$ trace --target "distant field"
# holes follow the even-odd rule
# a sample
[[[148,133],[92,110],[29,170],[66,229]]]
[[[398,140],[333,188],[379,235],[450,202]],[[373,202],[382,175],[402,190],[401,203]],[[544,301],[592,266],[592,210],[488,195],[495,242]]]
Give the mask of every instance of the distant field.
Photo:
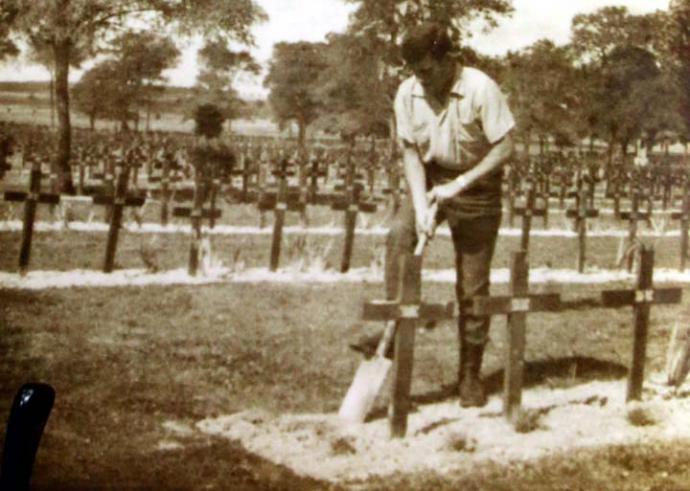
[[[0,121],[14,122],[50,126],[57,123],[51,116],[48,84],[31,82],[27,83],[0,83]],[[171,110],[169,108],[180,108],[180,100],[184,99],[187,88],[167,88],[160,101],[160,105],[166,109],[152,115],[150,122],[150,129],[156,131],[183,132],[193,132],[193,121],[185,119],[181,111]],[[276,124],[266,118],[239,119],[232,122],[232,131],[241,134],[276,136],[282,134]],[[71,114],[72,126],[79,128],[89,128],[89,121],[86,116],[72,109]],[[117,129],[118,123],[100,120],[96,124],[96,129],[101,130]],[[145,119],[142,114],[140,129],[144,129]]]

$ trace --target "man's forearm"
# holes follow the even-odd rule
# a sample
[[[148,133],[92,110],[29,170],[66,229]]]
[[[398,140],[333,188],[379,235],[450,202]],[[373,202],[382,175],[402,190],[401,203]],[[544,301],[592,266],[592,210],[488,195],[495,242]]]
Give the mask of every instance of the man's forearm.
[[[423,210],[427,207],[426,190],[426,175],[424,166],[414,148],[403,147],[403,166],[405,175],[413,202],[414,208],[418,211]]]
[[[462,188],[464,189],[471,186],[472,184],[486,175],[501,167],[512,155],[514,150],[514,145],[512,137],[509,133],[501,140],[494,145],[484,158],[478,164],[461,175],[457,178],[463,183]]]

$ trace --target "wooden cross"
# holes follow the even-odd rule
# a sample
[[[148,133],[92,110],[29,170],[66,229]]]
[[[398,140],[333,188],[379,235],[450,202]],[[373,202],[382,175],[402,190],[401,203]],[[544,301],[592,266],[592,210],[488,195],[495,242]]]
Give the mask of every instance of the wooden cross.
[[[309,182],[308,201],[313,204],[315,203],[318,191],[318,178],[326,178],[327,174],[326,169],[320,166],[320,158],[313,150],[310,156],[310,167],[307,171],[305,177],[309,178]]]
[[[662,209],[667,210],[669,204],[673,193],[673,175],[670,171],[666,171],[663,175],[662,180]]]
[[[278,185],[278,192],[272,195],[268,193],[262,193],[258,203],[258,207],[260,211],[274,210],[274,224],[272,238],[271,252],[269,266],[270,271],[276,271],[279,264],[282,236],[286,211],[297,211],[303,214],[306,207],[305,202],[300,195],[288,195],[287,175],[291,175],[286,170],[285,160],[278,174],[280,178]]]
[[[628,379],[627,392],[627,400],[640,400],[643,382],[648,329],[651,305],[672,304],[680,303],[682,296],[682,289],[676,288],[653,289],[654,252],[652,248],[641,247],[640,252],[640,261],[636,287],[634,290],[606,290],[601,293],[602,302],[604,306],[614,308],[626,306],[633,306],[634,316],[634,337],[631,366]]]
[[[522,217],[521,242],[520,249],[528,252],[529,244],[529,238],[531,227],[531,221],[533,216],[547,216],[546,206],[542,208],[535,208],[535,193],[534,184],[532,181],[528,181],[525,194],[525,203],[523,207],[514,207],[514,214]]]
[[[690,219],[690,195],[686,194],[683,200],[682,211],[672,213],[671,218],[675,220],[680,220],[680,264],[679,269],[681,272],[685,271],[688,254],[688,231]]]
[[[405,436],[407,428],[407,419],[410,408],[410,393],[412,377],[415,331],[419,321],[453,319],[454,304],[429,304],[421,302],[421,272],[422,262],[421,251],[423,244],[421,240],[414,255],[405,253],[399,257],[399,275],[398,296],[396,300],[375,301],[364,304],[362,318],[366,320],[379,321],[396,321],[396,326],[391,400],[389,410],[389,420],[390,434],[392,438],[401,438]]]
[[[204,187],[209,185],[208,181],[204,183],[201,171],[197,170],[195,174],[195,182],[192,206],[181,206],[173,208],[173,216],[178,217],[190,218],[192,231],[190,243],[190,249],[188,265],[188,275],[195,276],[198,270],[200,248],[202,236],[202,219],[220,218],[221,214],[220,210],[214,209],[207,209],[203,207],[206,193]]]
[[[115,172],[118,170],[114,168],[114,166],[112,159],[106,157],[102,164],[104,172],[95,173],[94,178],[99,179],[103,182],[96,193],[94,193],[94,197],[99,196],[113,196],[115,192]],[[112,215],[112,208],[110,205],[106,205],[104,213],[104,221],[108,224]]]
[[[507,197],[508,219],[508,223],[510,227],[513,227],[514,222],[515,210],[515,204],[516,198],[519,193],[518,186],[519,181],[519,177],[515,169],[511,167],[508,172],[507,179],[506,177],[507,185]]]
[[[249,195],[250,181],[252,177],[258,175],[258,165],[259,159],[254,157],[250,151],[251,147],[244,146],[242,150],[239,154],[241,164],[238,169],[233,169],[232,174],[241,176],[242,182],[238,198],[241,203],[248,203],[250,199]]]
[[[639,187],[635,187],[632,192],[631,201],[631,210],[627,212],[620,212],[620,219],[629,221],[628,236],[628,244],[632,246],[636,240],[637,232],[637,223],[641,220],[650,221],[650,212],[644,213],[639,211],[639,201],[641,194]],[[627,259],[627,270],[631,272],[633,264],[633,256],[629,255]]]
[[[567,191],[570,184],[570,177],[565,170],[566,169],[561,169],[559,173],[559,178],[558,182],[559,186],[559,192],[553,197],[558,197],[559,201],[559,208],[562,210],[565,206],[565,199],[567,195]]]
[[[510,272],[510,290],[508,296],[482,297],[474,297],[472,304],[472,314],[480,316],[507,315],[507,339],[504,357],[505,361],[504,378],[504,396],[503,411],[506,418],[514,424],[520,414],[521,398],[524,374],[524,357],[526,334],[526,319],[528,313],[539,312],[554,312],[561,309],[560,294],[529,294],[528,281],[529,270],[526,251],[520,251],[512,254]]]
[[[362,186],[358,184],[353,184],[347,191],[344,196],[337,198],[332,205],[332,210],[345,211],[345,239],[340,271],[344,273],[349,270],[351,257],[352,253],[358,212],[373,213],[376,211],[376,204],[362,201],[360,197],[362,190]]]
[[[39,203],[44,204],[55,205],[60,202],[60,195],[56,193],[41,193],[41,166],[38,161],[34,161],[32,165],[29,181],[29,191],[5,191],[4,198],[6,201],[17,202],[24,202],[24,215],[19,260],[19,271],[21,275],[25,274],[29,264],[32,238],[36,212],[36,208]]]
[[[582,186],[576,198],[575,204],[575,208],[566,211],[566,216],[575,220],[575,227],[578,234],[578,248],[577,269],[581,274],[584,270],[586,253],[587,223],[587,218],[594,218],[599,216],[599,211],[593,208],[587,206],[587,192]]]
[[[158,183],[158,187],[150,189],[161,192],[159,196],[161,205],[160,212],[160,222],[162,226],[167,226],[169,218],[169,207],[172,196],[171,188],[170,187],[171,181],[177,181],[180,179],[172,176],[170,161],[163,158],[161,172],[160,176],[149,176],[148,180],[152,183]]]
[[[399,209],[401,202],[401,175],[398,163],[393,160],[386,168],[388,180],[388,186],[382,190],[383,194],[390,194],[392,202],[392,212],[394,213]]]
[[[111,273],[114,267],[114,263],[119,233],[122,223],[123,208],[127,206],[134,206],[139,207],[144,204],[145,198],[139,195],[127,194],[127,189],[129,178],[129,166],[120,167],[115,192],[111,196],[103,195],[97,195],[92,198],[94,205],[105,205],[111,209],[109,220],[109,226],[103,270],[104,273]]]

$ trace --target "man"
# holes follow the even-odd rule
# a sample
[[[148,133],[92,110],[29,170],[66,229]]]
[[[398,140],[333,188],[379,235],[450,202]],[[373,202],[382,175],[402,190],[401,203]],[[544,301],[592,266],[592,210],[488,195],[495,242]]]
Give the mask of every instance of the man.
[[[385,272],[387,296],[390,300],[396,296],[397,276],[397,260],[400,253],[412,251],[420,235],[432,236],[437,223],[445,219],[449,224],[456,255],[456,294],[460,309],[458,326],[460,350],[459,379],[460,404],[464,407],[483,406],[487,401],[479,375],[485,345],[488,340],[490,318],[473,316],[466,312],[467,300],[480,295],[488,295],[491,262],[501,218],[501,190],[502,166],[513,153],[513,142],[510,133],[515,124],[505,98],[495,82],[479,70],[463,66],[451,51],[453,47],[445,26],[434,23],[425,23],[411,31],[402,43],[402,56],[413,75],[401,83],[394,104],[398,140],[401,147],[404,172],[408,186],[408,195],[395,216],[388,236]],[[438,216],[432,216],[433,203],[438,203]],[[354,349],[367,350],[361,341]]]

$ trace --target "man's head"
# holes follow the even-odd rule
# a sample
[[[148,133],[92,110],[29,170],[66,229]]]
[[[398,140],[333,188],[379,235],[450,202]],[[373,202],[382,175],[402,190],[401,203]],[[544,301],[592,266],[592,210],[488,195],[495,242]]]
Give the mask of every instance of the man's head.
[[[445,90],[455,74],[455,59],[450,55],[453,45],[445,25],[433,22],[426,22],[410,30],[402,41],[401,52],[404,61],[411,69],[426,91],[430,91],[436,95]]]

